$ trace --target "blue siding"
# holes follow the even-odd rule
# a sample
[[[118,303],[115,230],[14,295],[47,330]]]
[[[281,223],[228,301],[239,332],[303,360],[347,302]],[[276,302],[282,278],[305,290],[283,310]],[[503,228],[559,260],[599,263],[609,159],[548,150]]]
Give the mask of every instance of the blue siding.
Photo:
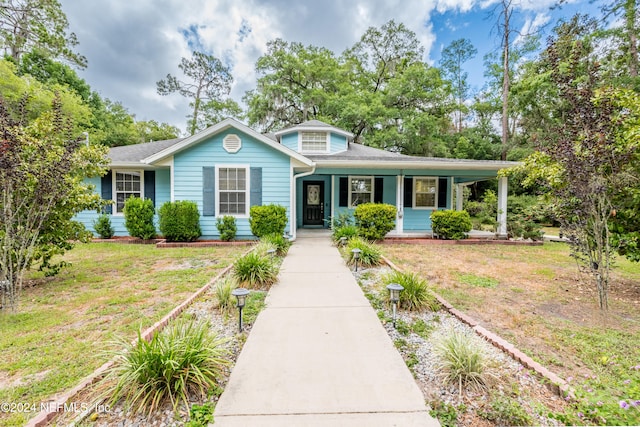
[[[343,136],[332,133],[330,135],[330,153],[335,153],[339,152],[344,151],[347,149],[347,138]]]
[[[160,169],[156,171],[155,183],[156,187],[156,193],[155,204],[156,210],[160,208],[165,202],[171,201],[171,194],[170,169]]]
[[[287,135],[282,135],[281,140],[282,145],[283,145],[292,150],[298,152],[298,134],[299,133],[295,132],[294,133],[286,134]]]
[[[218,134],[174,156],[174,200],[191,200],[197,203],[201,213],[203,208],[202,191],[202,167],[206,166],[227,165],[246,165],[250,167],[262,167],[263,186],[262,199],[263,204],[278,204],[283,206],[290,212],[290,160],[288,156],[274,150],[263,143],[234,129]],[[218,238],[219,234],[216,225],[216,218],[212,216],[201,216],[202,239]],[[222,139],[230,133],[238,134],[242,141],[242,147],[237,153],[231,154],[225,151],[222,146]],[[236,221],[238,229],[237,238],[253,238],[247,218],[238,217]],[[286,230],[290,229],[289,223]]]

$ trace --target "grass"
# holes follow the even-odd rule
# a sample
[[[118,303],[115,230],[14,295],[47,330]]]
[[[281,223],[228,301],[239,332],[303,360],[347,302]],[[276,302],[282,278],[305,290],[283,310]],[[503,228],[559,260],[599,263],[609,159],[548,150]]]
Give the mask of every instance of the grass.
[[[475,287],[490,288],[495,288],[499,283],[497,280],[489,277],[484,277],[473,274],[468,273],[466,274],[459,274],[458,279],[461,284],[467,285]]]
[[[107,342],[119,336],[132,340],[139,329],[149,327],[217,274],[247,248],[235,247],[158,249],[151,245],[128,245],[113,243],[94,243],[78,246],[66,254],[64,259],[73,264],[53,279],[46,279],[36,273],[30,276],[31,287],[26,287],[17,313],[0,313],[0,355],[0,402],[26,402],[38,404],[54,394],[69,389],[107,360],[102,351],[107,349]],[[0,426],[23,425],[30,414],[15,414],[0,413]]]

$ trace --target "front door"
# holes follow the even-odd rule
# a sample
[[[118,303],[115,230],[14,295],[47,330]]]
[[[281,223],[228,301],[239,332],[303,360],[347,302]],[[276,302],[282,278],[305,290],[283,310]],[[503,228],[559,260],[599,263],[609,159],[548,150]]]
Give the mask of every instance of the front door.
[[[323,218],[324,220],[324,182],[320,181],[305,181],[303,184],[303,225],[308,226],[320,226],[324,225]]]

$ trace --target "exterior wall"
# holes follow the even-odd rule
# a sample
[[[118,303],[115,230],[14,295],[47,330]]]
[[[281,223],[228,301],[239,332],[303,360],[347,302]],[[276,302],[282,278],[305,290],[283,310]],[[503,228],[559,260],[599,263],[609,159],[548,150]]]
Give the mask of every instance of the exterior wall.
[[[294,151],[298,152],[298,144],[299,140],[297,131],[293,133],[286,134],[281,137],[281,144],[290,149]]]
[[[156,187],[155,196],[155,204],[156,210],[160,208],[165,202],[171,201],[171,173],[170,169],[156,169],[155,180]]]
[[[243,165],[262,168],[262,204],[278,204],[286,207],[288,216],[290,212],[290,183],[291,177],[290,160],[288,156],[282,153],[275,151],[263,143],[252,138],[236,130],[232,129],[215,135],[211,138],[175,155],[174,160],[174,200],[191,200],[196,202],[201,213],[200,221],[203,239],[219,239],[215,216],[202,216],[203,208],[203,167],[213,167],[217,165]],[[222,141],[227,134],[236,134],[242,139],[242,148],[236,153],[230,154],[222,148]],[[237,238],[253,238],[247,216],[236,218]],[[289,223],[286,230],[291,229]],[[218,197],[216,193],[216,203]]]
[[[347,150],[348,146],[347,147],[348,142],[346,137],[332,133],[330,135],[330,153],[334,153],[341,152]]]

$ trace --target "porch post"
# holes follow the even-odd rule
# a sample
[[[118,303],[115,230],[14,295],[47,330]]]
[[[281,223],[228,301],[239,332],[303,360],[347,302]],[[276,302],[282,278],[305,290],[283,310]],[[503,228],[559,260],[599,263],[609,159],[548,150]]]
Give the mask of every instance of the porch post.
[[[396,220],[396,232],[398,235],[403,234],[403,213],[404,200],[403,202],[404,194],[404,175],[396,175],[396,207],[397,211]]]
[[[463,194],[464,185],[462,184],[456,184],[456,210],[459,211],[463,210]]]
[[[507,230],[507,205],[508,185],[508,181],[507,177],[500,177],[498,183],[498,212],[497,216],[498,226],[498,234],[500,238],[507,238],[508,235]]]
[[[454,210],[454,189],[455,177],[451,176],[449,179],[449,192],[450,190],[448,209]]]

